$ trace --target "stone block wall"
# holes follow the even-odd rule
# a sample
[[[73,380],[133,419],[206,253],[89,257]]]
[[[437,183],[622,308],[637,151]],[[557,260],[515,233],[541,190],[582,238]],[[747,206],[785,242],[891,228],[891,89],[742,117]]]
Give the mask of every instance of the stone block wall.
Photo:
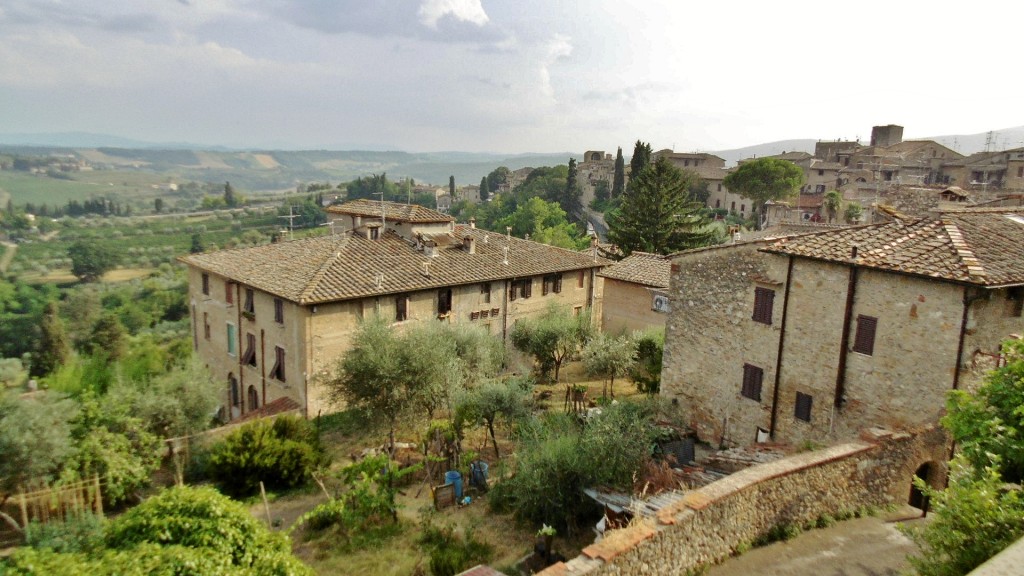
[[[944,480],[944,461],[948,444],[942,429],[931,428],[915,433],[896,433],[875,429],[865,432],[860,440],[755,466],[688,493],[672,506],[662,509],[656,518],[646,519],[621,530],[610,531],[602,541],[587,547],[579,557],[550,567],[541,573],[546,576],[577,575],[615,575],[686,574],[707,565],[720,562],[777,526],[789,524],[801,526],[814,522],[823,515],[906,502],[914,474],[923,463],[935,464],[928,482],[938,487]]]

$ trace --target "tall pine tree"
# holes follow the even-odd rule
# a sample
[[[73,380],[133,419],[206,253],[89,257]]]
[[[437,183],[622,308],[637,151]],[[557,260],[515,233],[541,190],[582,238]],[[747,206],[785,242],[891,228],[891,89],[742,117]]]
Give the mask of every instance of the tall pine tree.
[[[609,217],[609,239],[627,256],[636,251],[661,254],[665,255],[678,251],[712,244],[716,237],[714,231],[708,228],[709,221],[700,214],[701,205],[688,199],[688,189],[695,175],[678,169],[663,157],[647,168],[639,170],[631,180],[629,190],[623,195],[618,214]]]
[[[638,177],[641,172],[650,164],[652,149],[651,145],[638,140],[635,144],[634,151],[630,164],[630,187],[631,189],[633,180]]]
[[[489,184],[486,176],[481,179],[479,197],[481,201],[486,201],[489,196]]]
[[[453,175],[451,175],[449,181],[449,193],[452,199],[455,200],[456,188],[455,179]]]
[[[614,168],[614,174],[611,192],[611,198],[618,198],[624,192],[625,186],[624,160],[621,147],[618,147]]]

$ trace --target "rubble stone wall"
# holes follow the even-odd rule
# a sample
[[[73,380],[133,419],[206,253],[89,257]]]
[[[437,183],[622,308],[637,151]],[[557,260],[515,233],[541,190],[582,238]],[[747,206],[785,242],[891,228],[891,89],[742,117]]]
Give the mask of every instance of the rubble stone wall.
[[[797,455],[749,468],[687,494],[673,506],[661,510],[656,518],[639,521],[626,528],[608,532],[603,540],[586,548],[578,558],[550,567],[541,573],[547,576],[569,575],[614,575],[689,574],[703,566],[720,562],[776,528],[791,525],[802,527],[813,524],[824,515],[835,516],[865,508],[905,503],[909,495],[911,480],[923,463],[933,465],[927,481],[936,487],[944,481],[946,440],[943,430],[932,428],[916,433],[896,433],[875,429],[865,432],[861,440]]]

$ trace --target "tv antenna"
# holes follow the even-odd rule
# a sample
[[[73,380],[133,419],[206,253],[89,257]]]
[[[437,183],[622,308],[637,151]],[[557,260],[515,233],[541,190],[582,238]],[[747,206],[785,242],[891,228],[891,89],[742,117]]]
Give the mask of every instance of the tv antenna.
[[[289,205],[289,215],[285,216],[279,216],[279,218],[288,219],[288,227],[286,231],[288,232],[289,240],[292,240],[293,238],[294,219],[301,216],[294,214],[294,206]],[[281,231],[284,232],[284,230]]]

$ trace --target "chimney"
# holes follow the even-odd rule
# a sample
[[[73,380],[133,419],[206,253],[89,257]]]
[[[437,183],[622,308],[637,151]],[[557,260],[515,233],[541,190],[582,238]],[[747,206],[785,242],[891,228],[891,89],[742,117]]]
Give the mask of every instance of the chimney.
[[[510,247],[507,246],[503,247],[504,258],[503,262],[504,266],[509,264],[508,254],[509,256],[509,248]]]
[[[475,217],[471,217],[469,221],[470,227],[471,229],[475,229],[476,227],[476,221]]]
[[[422,274],[427,277],[430,277],[430,261],[424,261],[422,264]]]
[[[437,251],[436,242],[432,240],[425,240],[424,243],[424,252],[426,256],[432,258],[437,256]]]
[[[466,251],[471,255],[476,253],[475,240],[472,236],[466,236],[463,240],[463,246]]]

